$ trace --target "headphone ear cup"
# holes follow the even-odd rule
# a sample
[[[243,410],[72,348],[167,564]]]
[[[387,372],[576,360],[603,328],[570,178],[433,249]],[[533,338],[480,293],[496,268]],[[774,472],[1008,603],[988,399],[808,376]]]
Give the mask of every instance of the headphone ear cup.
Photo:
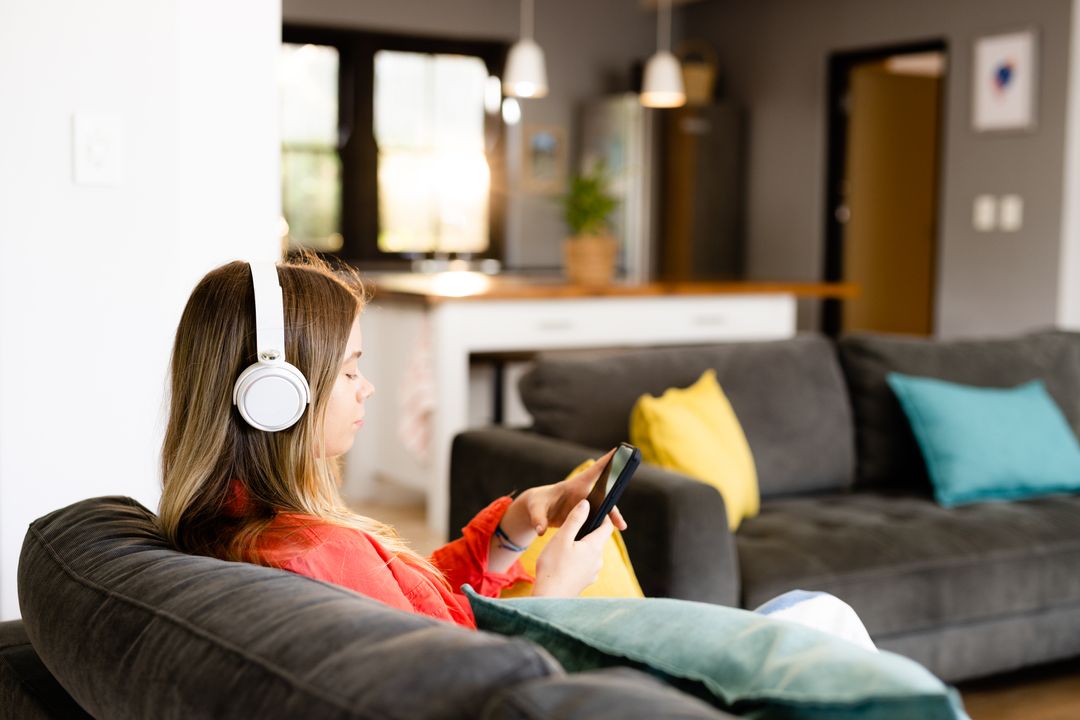
[[[234,385],[233,400],[244,420],[253,427],[262,431],[275,432],[289,428],[299,420],[310,402],[310,388],[302,373],[288,362],[256,363],[243,371]]]

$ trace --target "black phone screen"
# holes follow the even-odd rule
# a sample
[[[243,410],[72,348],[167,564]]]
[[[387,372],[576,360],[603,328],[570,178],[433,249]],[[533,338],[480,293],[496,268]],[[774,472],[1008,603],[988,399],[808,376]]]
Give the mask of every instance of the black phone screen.
[[[637,451],[633,446],[623,443],[616,450],[596,481],[588,497],[590,507],[589,516],[578,535],[579,539],[590,532],[601,524],[604,518],[598,516],[604,512],[605,500],[615,487],[627,466]]]
[[[622,472],[633,453],[633,447],[626,445],[620,445],[601,474],[588,497],[590,508],[590,517],[594,516],[601,506],[605,498]]]

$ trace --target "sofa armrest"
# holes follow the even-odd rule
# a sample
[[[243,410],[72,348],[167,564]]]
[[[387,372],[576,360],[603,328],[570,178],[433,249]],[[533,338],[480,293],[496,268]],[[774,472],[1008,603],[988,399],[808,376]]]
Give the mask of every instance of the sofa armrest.
[[[735,538],[727,527],[724,499],[713,487],[652,465],[642,464],[618,504],[629,525],[624,537],[638,578],[646,595],[677,598],[738,606],[740,589]],[[464,432],[456,437],[452,446],[450,489],[450,528],[462,528],[475,513],[500,495],[558,481],[584,460],[601,456],[605,450],[593,448],[523,430],[504,428],[488,428]]]

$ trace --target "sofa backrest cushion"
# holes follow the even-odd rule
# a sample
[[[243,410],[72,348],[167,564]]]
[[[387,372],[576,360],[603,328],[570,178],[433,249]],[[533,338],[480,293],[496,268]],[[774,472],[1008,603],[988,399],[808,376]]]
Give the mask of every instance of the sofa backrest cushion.
[[[1044,331],[1013,338],[945,341],[881,335],[859,334],[843,338],[839,343],[839,353],[848,385],[855,417],[858,465],[857,484],[859,488],[931,494],[931,489],[924,461],[909,424],[885,377],[890,372],[929,377],[973,386],[1007,388],[1040,378],[1074,430],[1080,436],[1080,334],[1058,331]]]
[[[45,665],[78,703],[95,717],[124,718],[294,718],[478,718],[490,695],[510,685],[562,671],[546,652],[525,641],[476,632],[388,607],[345,589],[275,569],[182,554],[170,548],[157,531],[153,514],[131,499],[115,497],[85,500],[39,519],[30,526],[23,545],[18,572],[19,599],[27,634]]]
[[[630,412],[642,393],[658,396],[671,387],[689,387],[706,369],[715,369],[719,383],[730,402],[752,449],[762,497],[849,487],[854,477],[854,452],[852,420],[845,385],[832,343],[823,337],[807,333],[788,340],[640,350],[598,356],[543,355],[519,383],[521,397],[539,433],[606,450],[627,438]]]

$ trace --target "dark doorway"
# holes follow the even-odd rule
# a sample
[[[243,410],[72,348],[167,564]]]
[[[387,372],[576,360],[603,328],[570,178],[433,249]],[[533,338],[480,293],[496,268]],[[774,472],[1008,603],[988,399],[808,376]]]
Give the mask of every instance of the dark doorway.
[[[933,332],[941,135],[947,55],[943,40],[833,54],[829,63],[828,155],[826,213],[825,280],[855,283],[860,291],[856,299],[826,301],[822,321],[824,332],[833,336],[852,331],[875,331],[926,336]]]

